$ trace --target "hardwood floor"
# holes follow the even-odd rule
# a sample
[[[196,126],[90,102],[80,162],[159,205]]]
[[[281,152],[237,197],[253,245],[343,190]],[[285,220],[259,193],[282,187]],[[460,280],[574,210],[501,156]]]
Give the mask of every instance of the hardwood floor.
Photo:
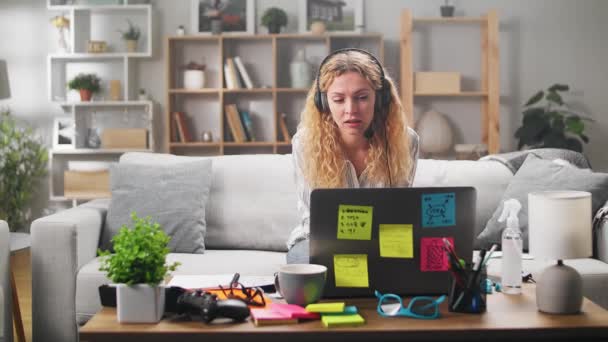
[[[11,266],[14,273],[20,307],[22,320],[23,322],[26,341],[32,341],[32,328],[31,299],[32,288],[31,273],[31,267],[30,250],[27,249],[16,252],[12,255],[11,262],[12,262]],[[16,332],[14,332],[14,341],[18,342]]]

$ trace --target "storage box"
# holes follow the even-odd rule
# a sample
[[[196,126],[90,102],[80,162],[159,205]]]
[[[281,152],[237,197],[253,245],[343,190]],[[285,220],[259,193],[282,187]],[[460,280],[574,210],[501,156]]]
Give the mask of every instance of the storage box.
[[[80,199],[102,198],[110,197],[109,170],[102,171],[93,171],[89,172],[85,171],[64,171],[64,197]]]
[[[459,93],[461,89],[460,84],[460,73],[456,72],[415,72],[415,93]]]
[[[114,148],[137,149],[144,149],[148,148],[147,135],[147,129],[139,128],[133,129],[104,129],[101,136],[102,148]]]

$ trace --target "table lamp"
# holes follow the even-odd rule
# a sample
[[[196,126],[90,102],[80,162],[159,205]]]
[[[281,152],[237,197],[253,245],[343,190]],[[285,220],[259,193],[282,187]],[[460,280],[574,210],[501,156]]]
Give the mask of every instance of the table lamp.
[[[5,60],[0,60],[0,100],[10,98],[10,87],[6,62]]]
[[[592,253],[591,221],[592,217],[591,202],[592,197],[589,192],[577,191],[541,191],[528,194],[529,234],[529,246],[530,252],[535,258],[556,261],[554,265],[547,267],[536,281],[536,298],[539,311],[556,314],[572,314],[580,312],[583,297],[582,292],[582,279],[579,273],[573,268],[563,264],[563,259],[584,258],[589,257]]]

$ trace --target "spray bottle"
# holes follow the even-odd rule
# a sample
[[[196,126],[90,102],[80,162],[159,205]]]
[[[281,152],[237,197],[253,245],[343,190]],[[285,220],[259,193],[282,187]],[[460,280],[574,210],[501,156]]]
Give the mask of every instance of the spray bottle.
[[[520,294],[522,283],[522,263],[523,241],[522,234],[519,227],[519,223],[518,214],[522,206],[518,200],[514,199],[509,199],[504,202],[503,207],[503,211],[498,221],[503,223],[506,219],[507,224],[502,234],[502,292],[506,294]]]

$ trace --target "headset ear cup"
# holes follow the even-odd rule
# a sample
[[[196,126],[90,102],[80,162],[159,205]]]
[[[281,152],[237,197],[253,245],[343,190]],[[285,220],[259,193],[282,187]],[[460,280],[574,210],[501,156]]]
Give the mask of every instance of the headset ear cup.
[[[319,112],[324,112],[323,110],[322,95],[320,91],[316,91],[315,93],[314,100],[315,105]]]
[[[330,111],[328,102],[327,98],[327,94],[324,92],[322,92],[321,95],[321,100],[322,112],[327,113],[331,112]]]

